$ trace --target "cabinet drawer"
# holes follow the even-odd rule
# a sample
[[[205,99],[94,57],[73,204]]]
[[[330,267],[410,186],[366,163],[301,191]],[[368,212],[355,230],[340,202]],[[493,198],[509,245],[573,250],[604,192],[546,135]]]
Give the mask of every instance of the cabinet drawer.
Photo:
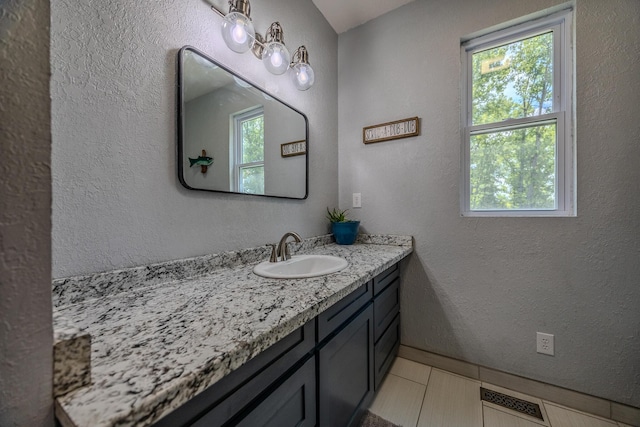
[[[390,326],[382,335],[380,339],[375,346],[374,355],[375,375],[375,389],[378,390],[380,384],[390,367],[396,355],[397,355],[400,343],[400,315],[399,313],[392,321]]]
[[[400,280],[397,276],[394,281],[381,293],[374,299],[374,331],[375,341],[377,342],[380,337],[391,323],[400,309],[400,301],[399,288]]]
[[[276,343],[235,371],[220,380],[156,423],[155,427],[171,427],[189,425],[205,425],[209,427],[221,426],[238,413],[256,398],[264,390],[285,374],[293,365],[312,351],[315,345],[315,321],[309,321],[303,326]]]
[[[318,326],[317,324],[318,331],[317,335],[318,342],[323,340],[336,330],[346,321],[359,311],[366,303],[370,301],[373,295],[372,290],[372,281],[366,283],[319,315],[317,318]]]
[[[373,279],[374,295],[378,295],[381,291],[398,277],[399,277],[399,264],[397,263],[378,275]]]
[[[314,427],[316,423],[316,386],[315,357],[311,357],[307,362],[273,390],[266,392],[267,397],[263,400],[244,417],[238,423],[232,422],[232,424],[241,427]]]

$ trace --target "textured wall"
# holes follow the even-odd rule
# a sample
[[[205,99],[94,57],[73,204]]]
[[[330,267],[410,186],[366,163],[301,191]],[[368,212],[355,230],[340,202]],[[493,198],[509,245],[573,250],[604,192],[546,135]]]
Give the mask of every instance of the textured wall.
[[[53,233],[53,277],[62,277],[277,242],[284,232],[294,230],[305,236],[318,235],[329,231],[324,216],[325,206],[337,205],[337,36],[310,0],[275,0],[252,3],[252,16],[257,30],[263,32],[272,21],[279,20],[285,31],[285,41],[292,50],[303,43],[308,47],[317,78],[314,87],[305,92],[297,92],[286,76],[272,76],[251,53],[237,55],[224,45],[219,30],[221,18],[209,9],[209,3],[201,0],[144,2],[52,0],[51,5],[52,117]],[[176,169],[176,58],[179,48],[188,44],[194,46],[308,115],[310,122],[310,195],[306,201],[286,201],[240,195],[228,195],[188,191],[179,185]],[[226,11],[228,2],[215,0],[217,6]]]
[[[404,344],[439,353],[640,407],[640,288],[637,281],[640,276],[640,166],[640,3],[636,0],[577,0],[576,29],[578,218],[461,218],[459,213],[460,155],[460,37],[561,3],[553,0],[487,0],[482,2],[419,0],[344,34],[339,37],[339,109],[340,205],[349,208],[352,192],[362,192],[362,209],[357,211],[367,231],[414,234],[417,248],[405,272],[402,300]],[[421,137],[363,146],[361,127],[416,115],[422,118]],[[555,357],[536,354],[535,331],[555,333]]]
[[[0,2],[0,247],[0,426],[53,426],[52,385],[52,349],[53,343],[51,297],[51,188],[50,155],[51,146],[49,84],[49,2],[44,0],[11,0]]]

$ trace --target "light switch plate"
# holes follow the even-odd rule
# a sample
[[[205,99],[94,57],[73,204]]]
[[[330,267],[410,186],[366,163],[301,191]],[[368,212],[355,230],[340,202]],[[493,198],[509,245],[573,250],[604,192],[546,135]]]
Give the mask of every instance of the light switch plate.
[[[352,206],[354,208],[361,208],[361,193],[353,193]]]

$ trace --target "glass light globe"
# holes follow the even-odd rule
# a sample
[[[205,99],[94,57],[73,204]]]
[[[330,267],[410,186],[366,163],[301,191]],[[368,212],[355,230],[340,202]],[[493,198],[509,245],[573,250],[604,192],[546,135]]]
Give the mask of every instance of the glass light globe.
[[[263,63],[269,72],[276,75],[281,75],[287,71],[291,58],[289,51],[284,44],[277,42],[270,42],[265,48],[262,54],[262,59]]]
[[[314,84],[315,77],[314,72],[312,68],[309,64],[305,63],[297,63],[291,70],[291,78],[294,84],[297,89],[302,91],[307,90]]]
[[[228,47],[235,52],[240,53],[247,52],[253,46],[255,39],[255,29],[250,19],[246,16],[238,12],[232,12],[225,16],[221,29],[222,35],[225,42]]]

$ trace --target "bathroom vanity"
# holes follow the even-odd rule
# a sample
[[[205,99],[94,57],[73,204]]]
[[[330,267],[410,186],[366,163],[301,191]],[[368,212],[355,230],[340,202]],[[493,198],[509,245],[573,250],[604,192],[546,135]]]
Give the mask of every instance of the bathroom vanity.
[[[316,278],[284,280],[257,277],[251,268],[268,257],[268,247],[173,262],[92,276],[54,281],[54,298],[59,316],[75,322],[81,332],[91,334],[91,383],[56,398],[56,414],[63,426],[144,425],[171,426],[262,425],[345,426],[358,419],[371,401],[399,346],[399,261],[412,252],[412,237],[365,235],[353,246],[334,245],[328,235],[291,245],[292,252],[334,255],[346,258],[350,265],[340,272]]]
[[[361,412],[370,402],[375,389],[387,371],[399,345],[399,267],[395,264],[289,335],[225,378],[159,421],[156,426],[176,426],[187,425],[212,427],[233,424],[251,426],[345,426],[360,418]]]

